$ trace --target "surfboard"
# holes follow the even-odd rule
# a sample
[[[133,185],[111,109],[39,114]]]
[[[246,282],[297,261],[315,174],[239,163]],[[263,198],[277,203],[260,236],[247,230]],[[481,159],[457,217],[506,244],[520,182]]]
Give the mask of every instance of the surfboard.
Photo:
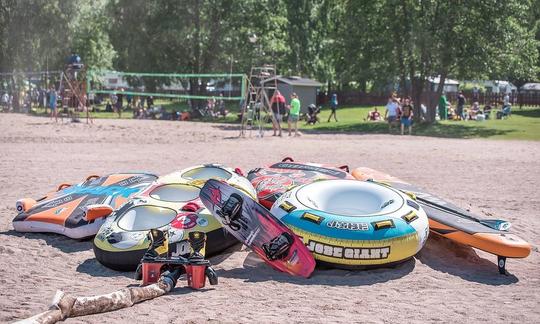
[[[348,172],[348,166],[335,167],[312,163],[302,163],[296,162],[291,158],[287,157],[280,162],[276,163],[264,168],[257,168],[248,172],[247,178],[251,182],[257,193],[259,203],[268,209],[270,209],[275,201],[285,192],[297,186],[310,183],[321,180],[332,179],[354,179]]]
[[[411,184],[400,179],[373,169],[363,167],[353,170],[352,174],[356,179],[364,181],[377,181],[403,191],[414,197],[427,213],[431,232],[457,242],[497,255],[499,271],[505,273],[506,258],[525,258],[530,254],[531,248],[530,244],[517,236],[508,232],[511,224],[503,220],[485,219]]]
[[[133,196],[141,192],[157,179],[156,175],[144,173],[116,173],[104,176],[91,176],[81,183],[74,185],[61,184],[57,191],[50,192],[38,200],[27,198],[19,200],[16,205],[19,214],[13,219],[12,223],[15,230],[21,232],[51,232],[65,235],[72,238],[79,239],[95,235],[103,222],[103,218],[88,221],[84,218],[86,206],[98,204],[106,204],[117,210]]]
[[[289,228],[274,216],[265,208],[243,192],[223,182],[212,179],[207,181],[201,190],[200,197],[203,203],[217,220],[221,223],[226,230],[251,249],[264,261],[276,270],[308,278],[314,270],[315,264],[314,258],[300,238],[293,233]]]

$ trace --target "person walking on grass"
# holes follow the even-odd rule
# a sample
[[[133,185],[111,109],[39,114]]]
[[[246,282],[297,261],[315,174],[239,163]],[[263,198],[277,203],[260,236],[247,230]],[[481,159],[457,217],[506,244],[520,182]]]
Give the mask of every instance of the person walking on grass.
[[[291,136],[291,126],[294,125],[295,135],[296,136],[300,136],[300,133],[298,131],[298,123],[300,112],[301,107],[301,103],[296,93],[292,93],[291,97],[291,101],[288,119],[288,128],[289,136]]]
[[[336,111],[338,107],[338,103],[337,94],[335,93],[333,93],[331,99],[330,98],[330,103],[331,113],[328,119],[328,122],[330,122],[331,117],[334,116],[335,121],[338,122],[337,118]]]
[[[413,108],[410,101],[410,98],[406,98],[402,107],[402,112],[400,120],[401,122],[401,135],[404,135],[404,128],[408,126],[408,132],[410,136],[412,133],[413,112]]]

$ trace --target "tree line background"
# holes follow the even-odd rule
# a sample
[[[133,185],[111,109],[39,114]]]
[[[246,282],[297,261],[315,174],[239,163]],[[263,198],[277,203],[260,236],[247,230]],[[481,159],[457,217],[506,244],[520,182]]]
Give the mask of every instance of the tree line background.
[[[0,72],[57,70],[62,68],[71,51],[78,53],[88,67],[138,72],[212,73],[219,72],[247,73],[252,64],[276,63],[280,74],[312,77],[324,83],[328,89],[353,89],[365,92],[387,91],[388,84],[399,84],[400,94],[412,96],[418,103],[428,77],[441,75],[440,93],[445,78],[509,80],[518,86],[540,78],[540,0],[294,0],[189,0],[173,1],[139,0],[0,0]],[[258,36],[255,44],[247,40],[252,35]]]

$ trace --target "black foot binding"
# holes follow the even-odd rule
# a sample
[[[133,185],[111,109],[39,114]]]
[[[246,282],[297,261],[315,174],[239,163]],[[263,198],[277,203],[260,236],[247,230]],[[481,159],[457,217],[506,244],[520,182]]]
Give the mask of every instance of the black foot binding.
[[[236,222],[241,217],[243,200],[241,196],[237,194],[233,193],[226,201],[221,209],[221,215],[224,220],[224,224],[229,226],[232,229],[236,231],[240,229],[241,225]]]
[[[195,232],[190,232],[188,235],[188,240],[190,244],[193,251],[192,256],[193,257],[199,257],[202,259],[204,258],[201,252],[205,247],[206,239],[206,235],[204,232],[194,231]]]
[[[215,271],[211,267],[207,267],[205,271],[205,274],[208,279],[210,284],[213,285],[217,285],[218,283],[218,277]]]
[[[498,256],[498,264],[497,262],[499,273],[505,275],[507,274],[505,267],[506,265],[506,257]]]
[[[145,255],[147,257],[156,257],[163,256],[168,257],[168,235],[167,233],[157,229],[151,229],[148,234],[148,237],[150,241],[150,246]]]
[[[283,258],[287,255],[289,250],[291,246],[294,241],[294,239],[290,234],[285,232],[271,240],[271,241],[262,245],[262,247],[268,259],[272,261]]]

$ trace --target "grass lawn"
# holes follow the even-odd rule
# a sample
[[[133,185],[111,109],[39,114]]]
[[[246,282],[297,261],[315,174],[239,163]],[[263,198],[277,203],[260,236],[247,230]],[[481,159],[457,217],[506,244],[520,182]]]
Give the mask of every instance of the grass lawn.
[[[540,140],[540,108],[513,108],[511,117],[503,120],[491,119],[483,122],[469,121],[444,121],[431,125],[421,124],[413,126],[413,135],[453,138],[479,138],[502,139],[531,140]],[[388,133],[388,127],[386,123],[380,122],[370,122],[364,121],[368,113],[374,107],[346,107],[338,110],[338,122],[333,121],[327,122],[330,113],[329,109],[323,109],[320,115],[321,123],[312,126],[308,126],[301,122],[301,128],[307,132],[316,131],[320,132],[339,133],[353,132],[358,133],[377,133],[384,134]],[[384,115],[384,107],[378,107],[380,113]],[[393,133],[398,134],[397,129]]]
[[[510,118],[502,120],[493,119],[481,122],[471,121],[446,121],[438,122],[434,125],[418,124],[413,127],[413,135],[417,135],[450,138],[479,138],[525,140],[540,140],[540,108],[525,107],[521,109],[514,107]],[[333,121],[327,122],[330,111],[327,107],[319,114],[321,122],[315,125],[305,125],[304,121],[299,121],[299,126],[304,133],[351,133],[388,134],[388,125],[383,122],[368,122],[364,120],[373,107],[361,106],[338,108],[338,122]],[[183,101],[176,101],[157,99],[154,104],[160,105],[168,111],[188,111],[190,107]],[[238,102],[232,102],[227,104],[232,111],[226,118],[213,119],[207,118],[200,121],[207,122],[237,123]],[[92,114],[92,118],[118,118],[118,114],[111,112],[104,112],[105,105],[96,106],[100,111]],[[132,110],[127,110],[122,113],[122,119],[130,119],[134,116]],[[43,109],[33,110],[39,115],[44,113]],[[384,107],[380,106],[379,111],[384,116]],[[391,133],[395,134],[399,133],[397,129]]]

